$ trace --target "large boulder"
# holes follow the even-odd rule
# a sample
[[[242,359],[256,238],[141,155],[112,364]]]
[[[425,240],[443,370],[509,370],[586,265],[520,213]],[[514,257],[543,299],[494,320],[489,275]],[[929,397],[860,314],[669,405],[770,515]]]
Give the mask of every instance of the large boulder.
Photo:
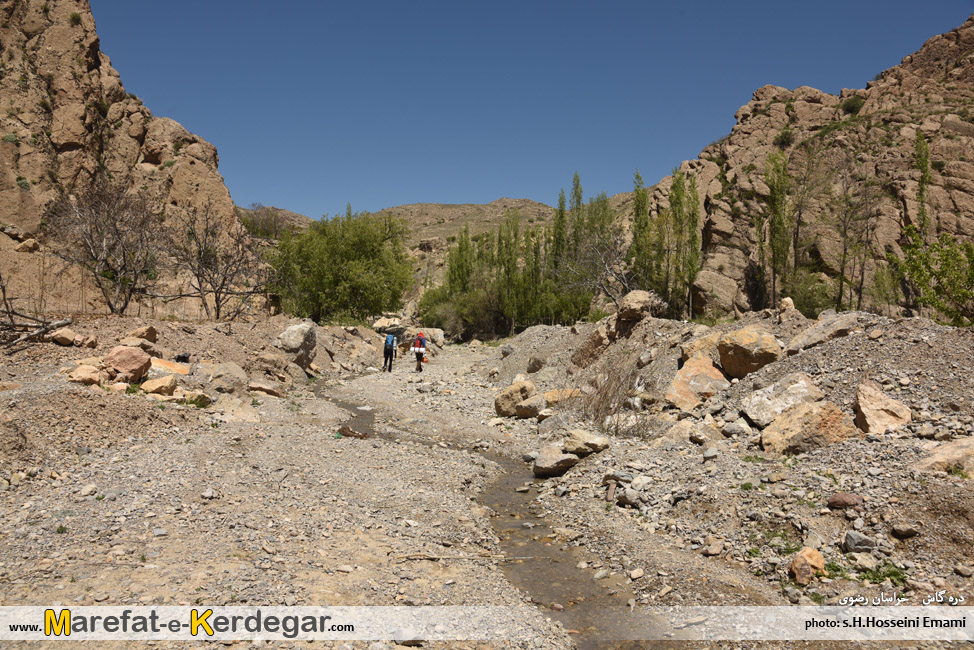
[[[108,373],[94,366],[82,364],[73,369],[67,376],[68,381],[85,385],[90,385],[101,384],[109,379]]]
[[[974,437],[964,437],[943,444],[936,448],[927,456],[919,461],[916,468],[926,471],[944,471],[959,470],[969,474],[974,473]]]
[[[211,390],[222,393],[242,393],[247,390],[249,383],[247,374],[239,365],[233,362],[224,362],[222,363],[204,363],[198,364],[196,371],[203,375]]]
[[[796,335],[789,343],[786,349],[789,356],[796,354],[801,351],[821,344],[831,339],[848,335],[858,325],[858,317],[856,313],[845,313],[825,317],[814,325]]]
[[[753,325],[724,334],[720,339],[717,347],[722,368],[730,377],[741,378],[775,361],[780,357],[782,350],[774,336],[764,328],[759,325]]]
[[[789,568],[789,574],[798,585],[805,586],[811,582],[817,572],[823,572],[825,568],[825,562],[823,557],[820,552],[809,547],[804,547],[794,556]]]
[[[129,332],[124,336],[127,338],[132,338],[143,339],[153,343],[157,342],[158,338],[158,332],[152,325],[145,325]]]
[[[771,385],[753,392],[742,404],[744,413],[751,422],[760,427],[765,427],[772,423],[777,417],[790,408],[799,404],[820,401],[826,396],[814,383],[811,377],[804,373],[792,373],[780,379]]]
[[[570,431],[568,436],[563,443],[562,448],[566,453],[583,456],[603,451],[608,449],[610,443],[607,437],[597,435],[582,429],[575,429]]]
[[[566,389],[556,389],[545,392],[544,395],[547,407],[552,407],[566,400],[581,397],[582,393],[579,389]]]
[[[520,381],[515,383],[501,391],[495,398],[495,410],[498,415],[504,417],[516,416],[516,407],[520,403],[536,394],[536,389],[534,384],[529,381]]]
[[[144,381],[141,386],[142,390],[148,394],[157,394],[169,396],[173,394],[177,386],[176,375],[167,375],[162,377]]]
[[[276,338],[274,345],[289,355],[289,360],[307,371],[316,354],[316,333],[314,323],[304,322],[289,327]]]
[[[533,471],[534,475],[538,477],[545,477],[560,476],[580,461],[579,456],[572,454],[563,453],[561,446],[548,446],[541,449],[534,462]]]
[[[138,347],[122,346],[115,346],[105,358],[103,363],[117,371],[116,379],[121,382],[136,383],[142,380],[151,367],[151,356]]]
[[[876,382],[865,380],[858,385],[854,408],[856,413],[855,422],[857,426],[865,432],[879,435],[898,428],[910,422],[912,417],[910,409],[904,404],[887,396]]]
[[[658,316],[664,314],[667,306],[660,298],[651,292],[642,290],[634,290],[625,295],[620,302],[617,316],[620,321],[638,321],[647,316]]]
[[[801,404],[786,411],[761,433],[762,448],[766,451],[779,454],[798,454],[829,445],[859,435],[859,431],[855,426],[852,419],[831,402],[823,401]]]
[[[52,332],[50,336],[52,341],[63,346],[70,346],[74,344],[74,342],[78,335],[72,330],[66,327],[62,327]]]
[[[706,399],[730,387],[730,383],[726,379],[723,373],[713,365],[711,358],[702,354],[697,354],[684,363],[683,367],[678,370],[664,396],[669,403],[687,412]]]
[[[681,344],[681,358],[684,362],[699,354],[703,354],[709,356],[717,346],[721,337],[721,332],[709,332],[709,328],[703,326],[705,331],[708,332],[703,335]]]
[[[515,415],[520,419],[537,418],[542,411],[546,408],[546,403],[543,395],[537,394],[529,398],[518,403],[515,407]]]

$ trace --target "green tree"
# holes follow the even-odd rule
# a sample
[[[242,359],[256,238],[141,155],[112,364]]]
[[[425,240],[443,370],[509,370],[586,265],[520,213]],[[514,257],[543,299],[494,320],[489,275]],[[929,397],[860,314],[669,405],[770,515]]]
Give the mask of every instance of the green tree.
[[[577,170],[573,175],[569,209],[569,215],[571,231],[571,249],[573,255],[577,255],[583,234],[585,220],[584,215],[583,192]]]
[[[772,288],[771,292],[772,306],[777,306],[778,291],[778,278],[784,279],[787,270],[790,244],[790,239],[793,234],[788,196],[791,186],[791,180],[786,157],[777,151],[768,155],[765,179],[769,192],[766,202],[769,246],[771,254],[771,274]]]
[[[563,188],[559,193],[558,202],[553,225],[551,252],[551,267],[556,272],[561,268],[564,263],[567,250],[567,227],[566,200]]]

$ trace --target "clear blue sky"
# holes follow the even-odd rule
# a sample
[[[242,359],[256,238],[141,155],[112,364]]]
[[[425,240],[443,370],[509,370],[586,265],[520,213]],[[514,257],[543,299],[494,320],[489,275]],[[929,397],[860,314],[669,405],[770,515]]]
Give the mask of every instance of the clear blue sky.
[[[110,56],[128,91],[139,95],[155,115],[171,117],[218,147],[221,171],[237,205],[259,202],[314,216],[343,212],[348,201],[357,212],[417,202],[484,203],[501,197],[528,198],[551,204],[578,170],[587,199],[602,191],[612,194],[630,190],[636,167],[649,185],[732,129],[734,113],[758,87],[769,83],[792,88],[806,84],[829,92],[862,87],[878,72],[896,64],[932,36],[959,26],[974,10],[974,0],[858,0],[713,2],[484,0],[480,1],[168,0],[164,2],[90,0],[104,51]]]

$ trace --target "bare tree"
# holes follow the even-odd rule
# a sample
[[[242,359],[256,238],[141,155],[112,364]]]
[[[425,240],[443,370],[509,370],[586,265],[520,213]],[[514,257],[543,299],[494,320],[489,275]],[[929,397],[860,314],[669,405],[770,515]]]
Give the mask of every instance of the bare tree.
[[[601,293],[608,297],[618,310],[621,298],[636,287],[632,275],[628,273],[625,262],[626,252],[624,237],[621,229],[613,227],[592,232],[580,242],[578,254],[566,264],[560,274],[569,287],[595,293]]]
[[[76,196],[66,196],[53,205],[48,217],[51,232],[57,233],[62,245],[55,249],[55,254],[66,261],[79,265],[91,275],[102,294],[111,313],[124,313],[133,297],[144,292],[157,276],[157,253],[162,241],[161,215],[152,212],[148,195],[144,190],[133,192],[124,184],[103,179]]]
[[[264,280],[260,258],[255,249],[254,241],[244,227],[228,215],[220,215],[211,202],[203,206],[186,210],[183,221],[171,229],[169,250],[178,268],[191,274],[191,294],[200,300],[208,318],[219,320],[223,318],[233,319],[243,310],[249,298],[263,290]]]

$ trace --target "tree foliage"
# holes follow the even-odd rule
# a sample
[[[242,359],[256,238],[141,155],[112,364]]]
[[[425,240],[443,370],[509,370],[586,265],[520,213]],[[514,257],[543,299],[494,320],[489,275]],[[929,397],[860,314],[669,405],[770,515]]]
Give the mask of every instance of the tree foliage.
[[[404,244],[406,225],[392,217],[361,213],[319,220],[301,234],[283,233],[278,249],[269,259],[276,272],[270,289],[280,295],[283,309],[292,313],[321,321],[342,316],[368,318],[383,311],[401,308],[403,294],[412,279]]]

